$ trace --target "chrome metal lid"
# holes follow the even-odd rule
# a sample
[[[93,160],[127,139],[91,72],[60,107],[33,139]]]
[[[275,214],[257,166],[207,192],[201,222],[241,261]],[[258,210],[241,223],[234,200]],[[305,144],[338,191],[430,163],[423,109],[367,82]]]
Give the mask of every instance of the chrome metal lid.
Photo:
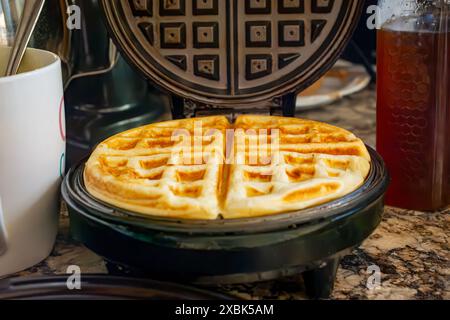
[[[183,98],[209,105],[240,107],[238,105],[265,103],[289,93],[302,91],[324,74],[334,63],[346,45],[359,19],[363,1],[332,0],[101,0],[106,20],[112,35],[125,57],[153,82],[170,93]]]

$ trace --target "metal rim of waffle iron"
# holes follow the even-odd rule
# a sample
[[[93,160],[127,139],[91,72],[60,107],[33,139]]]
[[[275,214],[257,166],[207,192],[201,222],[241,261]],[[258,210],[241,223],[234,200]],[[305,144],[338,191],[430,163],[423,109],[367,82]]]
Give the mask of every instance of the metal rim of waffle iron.
[[[295,228],[302,225],[318,223],[330,220],[344,219],[381,198],[384,194],[388,186],[389,176],[382,159],[372,148],[368,147],[372,162],[370,173],[365,182],[361,187],[344,197],[309,209],[263,217],[236,219],[200,220],[192,220],[169,218],[161,218],[140,214],[117,208],[96,199],[89,194],[84,185],[83,178],[84,162],[70,170],[63,183],[62,194],[65,201],[71,207],[90,218],[120,226],[161,231],[193,234],[253,234]]]
[[[289,93],[299,92],[310,86],[331,68],[348,42],[356,26],[363,8],[363,1],[327,0],[298,1],[298,8],[280,1],[264,1],[266,8],[261,8],[259,3],[252,9],[253,1],[217,0],[207,1],[203,6],[211,5],[210,9],[200,8],[196,1],[176,1],[169,4],[162,0],[135,1],[131,0],[101,0],[104,17],[112,37],[126,59],[157,86],[171,94],[208,105],[238,107],[244,104],[264,104]],[[313,19],[304,19],[309,14],[314,15]]]

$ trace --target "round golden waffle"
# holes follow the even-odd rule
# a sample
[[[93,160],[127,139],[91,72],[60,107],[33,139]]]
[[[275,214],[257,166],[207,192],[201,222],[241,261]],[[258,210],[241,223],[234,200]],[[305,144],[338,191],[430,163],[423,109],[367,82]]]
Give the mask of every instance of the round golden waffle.
[[[87,190],[96,198],[117,207],[148,215],[192,219],[243,218],[282,213],[312,207],[347,195],[363,184],[370,170],[370,157],[364,143],[348,131],[329,125],[312,121],[291,118],[256,116],[240,116],[233,126],[225,117],[208,117],[165,122],[134,129],[112,137],[100,144],[92,154],[85,167],[84,179]]]

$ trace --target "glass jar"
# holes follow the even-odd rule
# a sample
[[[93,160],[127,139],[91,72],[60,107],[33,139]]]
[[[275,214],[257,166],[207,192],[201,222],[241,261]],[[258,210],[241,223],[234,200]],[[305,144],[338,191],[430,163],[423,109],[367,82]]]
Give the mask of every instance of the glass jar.
[[[384,158],[392,178],[392,183],[387,195],[387,204],[408,209],[429,211],[442,208],[450,204],[450,0],[379,0],[377,59],[378,78],[377,91],[377,149]]]

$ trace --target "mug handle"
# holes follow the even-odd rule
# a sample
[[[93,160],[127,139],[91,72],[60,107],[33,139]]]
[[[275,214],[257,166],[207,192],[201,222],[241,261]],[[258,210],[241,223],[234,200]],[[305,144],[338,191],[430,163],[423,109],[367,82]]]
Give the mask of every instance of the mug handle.
[[[0,256],[1,256],[6,253],[7,249],[7,243],[6,230],[4,222],[4,217],[1,198],[0,196]]]

